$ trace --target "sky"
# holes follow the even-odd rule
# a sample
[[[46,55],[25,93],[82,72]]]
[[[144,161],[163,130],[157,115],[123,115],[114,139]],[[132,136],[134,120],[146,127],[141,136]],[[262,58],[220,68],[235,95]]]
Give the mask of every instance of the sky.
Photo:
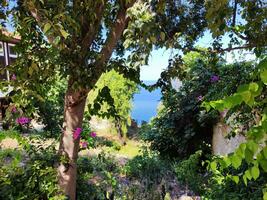
[[[168,61],[172,56],[175,53],[174,50],[159,49],[157,50],[153,50],[150,56],[149,60],[148,65],[141,67],[141,75],[140,73],[141,80],[151,81],[152,80],[156,80],[159,78],[162,71],[167,68],[168,64]],[[231,63],[235,61],[236,60],[245,60],[243,59],[250,60],[255,59],[254,55],[247,51],[242,51],[242,53],[239,51],[235,51],[230,53],[226,53],[225,58],[227,63]],[[210,32],[206,31],[203,37],[195,44],[198,46],[205,47],[209,47],[212,42],[212,36]],[[230,38],[226,35],[222,40],[223,46],[225,49],[230,41]]]

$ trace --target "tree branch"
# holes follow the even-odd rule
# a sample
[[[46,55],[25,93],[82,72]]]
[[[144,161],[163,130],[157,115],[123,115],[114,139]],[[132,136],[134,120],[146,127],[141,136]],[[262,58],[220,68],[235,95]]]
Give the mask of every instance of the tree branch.
[[[208,50],[207,51],[195,48],[194,47],[190,48],[181,48],[181,50],[186,52],[193,51],[201,53],[220,53],[229,52],[234,50],[238,50],[247,49],[255,48],[257,46],[248,44],[247,45],[234,47],[222,48],[218,49]],[[265,45],[261,46],[263,47],[267,46]]]
[[[124,3],[120,8],[119,10],[115,21],[103,46],[101,51],[100,52],[100,57],[98,61],[97,60],[97,65],[102,66],[109,60],[116,45],[122,34],[124,30],[127,26],[129,21],[129,18],[126,16],[127,10],[128,9],[134,5],[134,3],[138,0],[133,0],[127,4]]]
[[[33,4],[35,3],[24,1],[23,6],[24,4],[25,9],[28,10],[31,15],[36,21],[39,27],[42,28],[44,26],[45,22],[49,21],[48,19],[44,19],[43,20],[44,16],[41,16],[37,9],[36,5]],[[54,37],[50,35],[46,35],[47,38],[50,44],[52,44],[55,38]]]
[[[232,26],[234,27],[236,23],[236,19],[237,5],[238,4],[237,0],[234,0],[234,4],[233,15]]]
[[[99,29],[99,27],[101,23],[102,18],[105,6],[105,2],[107,1],[101,1],[95,6],[96,8],[96,18],[94,21],[94,23],[88,25],[88,23],[85,24],[85,26],[88,26],[87,31],[87,32],[83,38],[82,39],[82,44],[81,53],[83,56],[87,53],[88,49],[91,45],[95,38]]]

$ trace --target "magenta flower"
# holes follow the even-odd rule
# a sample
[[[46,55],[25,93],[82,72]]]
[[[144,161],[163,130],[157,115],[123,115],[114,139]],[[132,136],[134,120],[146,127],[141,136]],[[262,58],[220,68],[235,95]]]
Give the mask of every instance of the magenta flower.
[[[201,95],[200,94],[197,98],[198,101],[203,101],[204,97]]]
[[[16,107],[14,107],[11,109],[11,113],[16,113],[17,111]]]
[[[75,140],[79,138],[82,131],[82,128],[76,128],[74,132],[73,133],[73,137]]]
[[[95,132],[91,132],[90,136],[94,138],[96,137],[96,133]]]
[[[81,144],[82,149],[83,148],[87,148],[88,144],[88,142],[86,141],[82,141]]]
[[[31,119],[26,117],[20,117],[16,119],[17,124],[24,125],[30,123]]]
[[[16,76],[17,75],[13,74],[12,73],[11,80],[16,80]]]
[[[218,75],[212,75],[210,79],[210,82],[213,83],[218,82],[220,78],[219,77]]]

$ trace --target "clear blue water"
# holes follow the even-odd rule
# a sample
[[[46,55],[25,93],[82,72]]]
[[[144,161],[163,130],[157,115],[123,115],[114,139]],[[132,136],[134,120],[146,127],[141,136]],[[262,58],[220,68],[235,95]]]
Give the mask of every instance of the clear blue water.
[[[133,105],[132,114],[131,113],[132,118],[136,120],[138,123],[139,124],[143,121],[147,121],[147,123],[150,119],[152,117],[156,115],[157,107],[160,101],[161,95],[161,93],[159,89],[155,90],[156,91],[150,92],[148,91],[143,88],[141,88],[140,92],[134,95]],[[155,81],[146,81],[144,82],[148,85],[155,83]]]

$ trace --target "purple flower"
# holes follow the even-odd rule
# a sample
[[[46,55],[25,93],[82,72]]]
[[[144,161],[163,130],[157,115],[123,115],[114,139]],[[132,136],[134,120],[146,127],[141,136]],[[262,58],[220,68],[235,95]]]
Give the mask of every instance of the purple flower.
[[[83,141],[80,143],[82,148],[87,148],[88,144],[88,142],[87,141]]]
[[[198,101],[203,101],[204,97],[201,95],[200,94],[197,98]]]
[[[219,77],[218,75],[212,75],[210,79],[210,82],[213,83],[218,82],[220,78]]]
[[[90,136],[94,138],[96,137],[96,133],[95,132],[91,132]]]
[[[32,120],[30,118],[24,117],[20,117],[16,119],[16,122],[21,125],[23,125],[27,124]]]
[[[11,109],[11,113],[16,113],[17,111],[16,107],[14,107]]]
[[[79,138],[82,131],[82,128],[76,128],[74,132],[73,133],[73,137],[75,140]]]
[[[16,80],[16,76],[17,75],[13,74],[12,73],[11,80]]]

